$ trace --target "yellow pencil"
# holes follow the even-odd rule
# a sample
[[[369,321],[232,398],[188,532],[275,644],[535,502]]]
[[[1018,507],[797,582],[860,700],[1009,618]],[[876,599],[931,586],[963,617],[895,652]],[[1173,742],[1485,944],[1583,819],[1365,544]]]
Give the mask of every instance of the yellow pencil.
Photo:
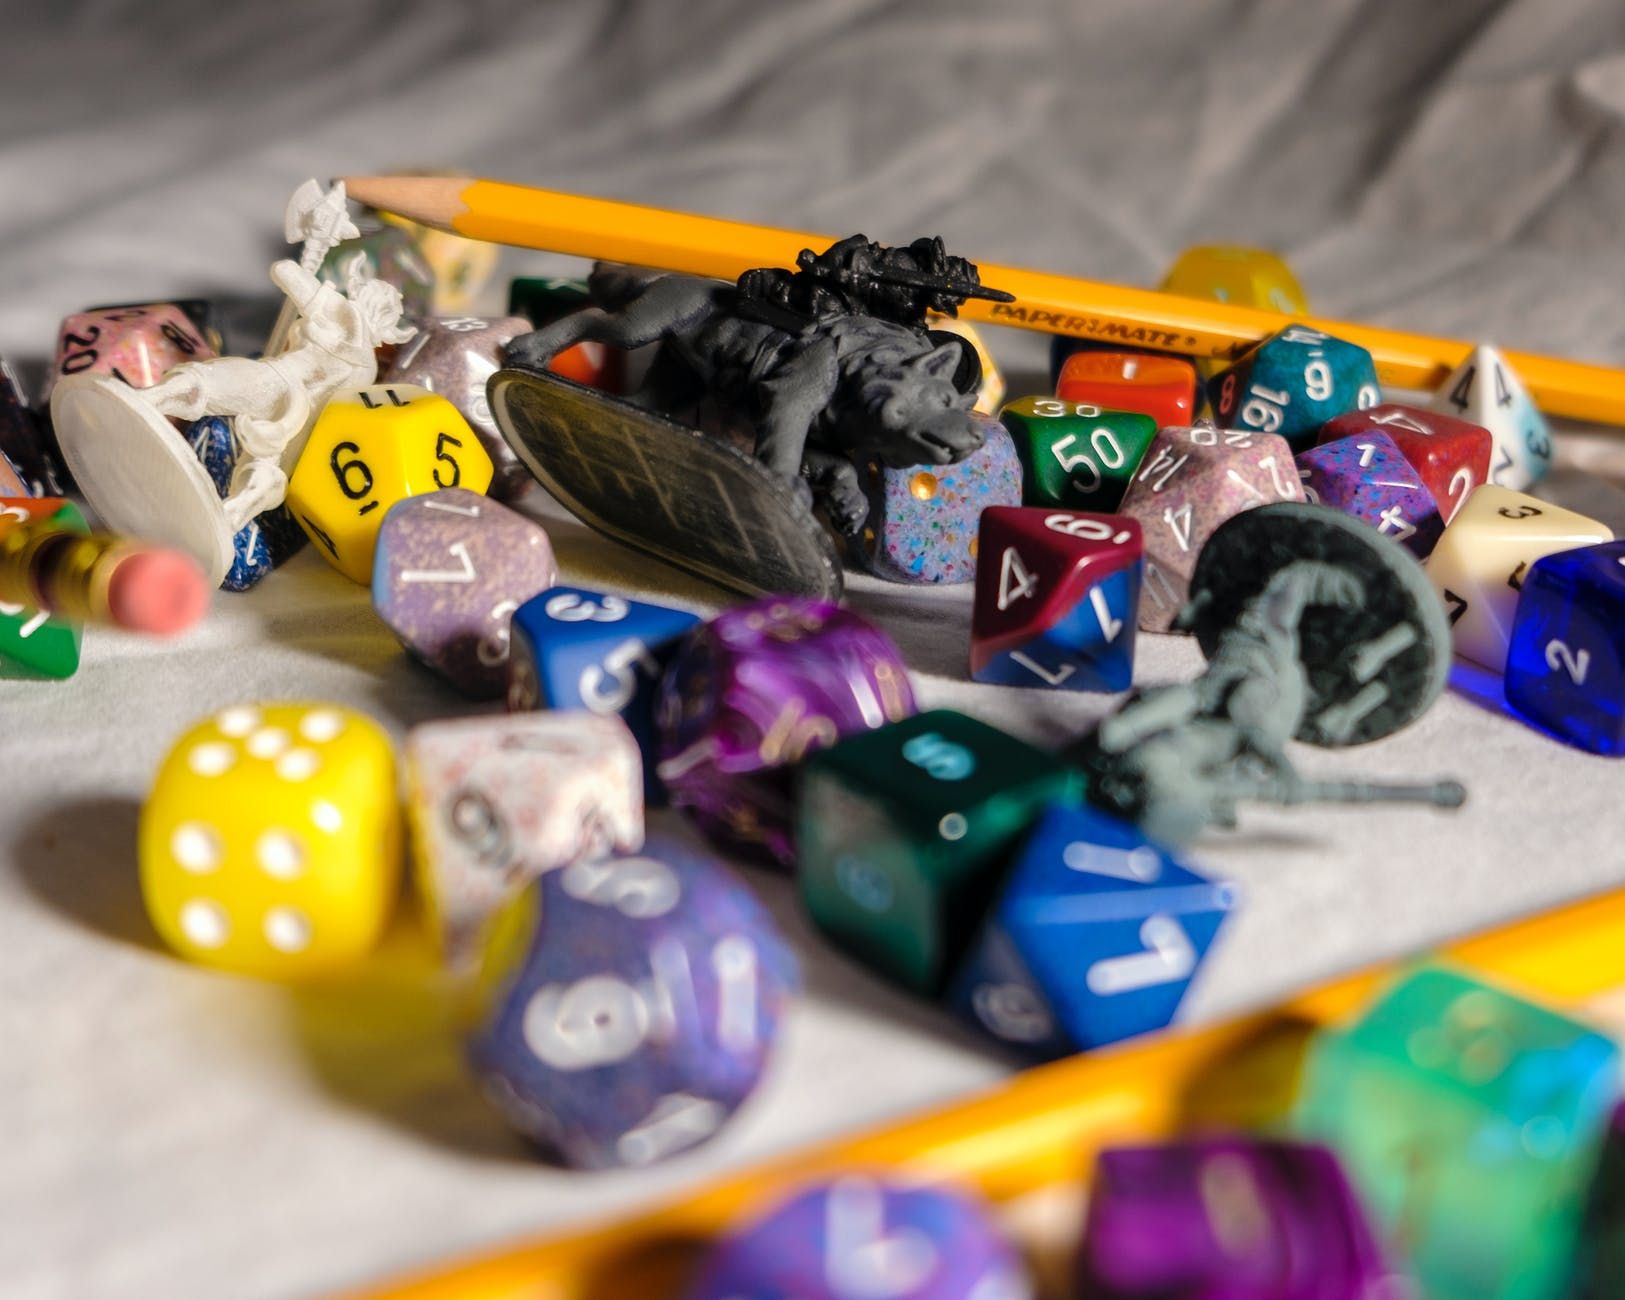
[[[1344,1018],[1368,1001],[1397,967],[1392,964],[1333,981],[1266,1012],[1195,1031],[1181,1031],[1036,1068],[970,1100],[724,1178],[686,1197],[598,1228],[522,1243],[352,1296],[350,1300],[601,1300],[610,1296],[676,1296],[696,1245],[808,1178],[841,1170],[885,1168],[924,1178],[952,1178],[975,1186],[997,1203],[1052,1184],[1083,1179],[1094,1152],[1108,1144],[1166,1137],[1178,1129],[1190,1087],[1235,1050],[1285,1026],[1319,1026]],[[1490,980],[1538,1000],[1570,1008],[1625,983],[1625,889],[1529,918],[1448,946],[1442,956]]]
[[[348,193],[358,201],[431,227],[478,239],[731,280],[749,268],[793,265],[801,248],[824,249],[834,238],[493,181],[430,177],[343,177]],[[1015,303],[966,302],[960,313],[964,318],[1206,358],[1231,357],[1295,319],[1364,347],[1372,354],[1382,383],[1406,389],[1436,389],[1471,350],[1472,343],[1221,303],[980,262],[984,283],[1015,295]],[[1539,406],[1553,416],[1625,426],[1625,371],[1530,353],[1510,351],[1504,354]]]

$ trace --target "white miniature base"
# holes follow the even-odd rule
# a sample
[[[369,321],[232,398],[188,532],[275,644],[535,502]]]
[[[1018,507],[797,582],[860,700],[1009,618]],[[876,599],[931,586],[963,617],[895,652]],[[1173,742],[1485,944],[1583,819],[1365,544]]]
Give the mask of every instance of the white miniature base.
[[[221,498],[200,461],[176,427],[124,383],[105,376],[79,375],[61,378],[51,394],[51,415],[62,454],[83,495],[109,529],[145,540],[167,544],[190,553],[201,563],[212,586],[221,583],[234,559],[233,539]]]

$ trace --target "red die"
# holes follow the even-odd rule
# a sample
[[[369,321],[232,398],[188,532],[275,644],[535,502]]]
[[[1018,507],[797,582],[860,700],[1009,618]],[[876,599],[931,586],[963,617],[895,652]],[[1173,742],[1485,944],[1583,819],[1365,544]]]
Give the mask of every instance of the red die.
[[[62,321],[56,358],[55,375],[88,373],[107,374],[140,389],[153,385],[171,368],[183,362],[212,358],[218,354],[199,334],[195,325],[183,311],[170,303],[96,309],[68,316]]]
[[[1082,402],[1108,409],[1144,413],[1152,416],[1160,427],[1191,425],[1195,413],[1196,395],[1196,372],[1192,363],[1181,358],[1129,352],[1086,351],[1073,354],[1062,364],[1055,395],[1064,400]]]
[[[1449,522],[1473,488],[1487,481],[1493,445],[1492,433],[1485,427],[1433,411],[1401,404],[1386,403],[1363,410],[1352,410],[1325,423],[1318,433],[1318,444],[1376,431],[1386,433],[1435,499],[1444,523]]]

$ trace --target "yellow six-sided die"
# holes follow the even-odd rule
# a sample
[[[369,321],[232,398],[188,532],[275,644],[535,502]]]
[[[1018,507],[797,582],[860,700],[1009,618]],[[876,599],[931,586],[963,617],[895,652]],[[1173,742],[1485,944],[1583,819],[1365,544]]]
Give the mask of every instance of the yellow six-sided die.
[[[181,737],[164,760],[140,816],[139,847],[141,888],[149,918],[168,945],[191,960],[248,974],[284,979],[325,972],[351,963],[375,946],[388,920],[401,875],[402,831],[391,742],[380,726],[358,712],[332,704],[236,705],[198,724]]]
[[[415,385],[386,384],[338,391],[322,410],[289,480],[286,505],[326,559],[355,582],[370,584],[379,525],[390,506],[405,498],[455,486],[485,493],[493,476],[493,464],[464,418],[447,398]]]

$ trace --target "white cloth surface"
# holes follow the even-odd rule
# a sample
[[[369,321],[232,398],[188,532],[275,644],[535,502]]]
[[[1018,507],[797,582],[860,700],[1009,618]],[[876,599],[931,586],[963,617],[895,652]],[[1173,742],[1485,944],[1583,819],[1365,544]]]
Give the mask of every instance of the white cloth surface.
[[[1227,240],[1279,246],[1323,313],[1616,362],[1625,350],[1619,209],[1625,200],[1625,11],[1616,0],[1310,0],[826,3],[377,3],[216,6],[64,2],[6,6],[0,61],[0,351],[38,376],[61,316],[95,302],[191,295],[262,297],[287,194],[303,176],[429,165],[801,228],[901,240],[933,232],[970,257],[1149,284],[1184,244]],[[537,1165],[506,1135],[463,1073],[436,998],[412,979],[404,940],[353,989],[292,989],[216,975],[164,954],[142,916],[134,880],[135,814],[160,756],[205,711],[253,699],[328,698],[365,708],[394,731],[468,707],[404,658],[366,597],[308,550],[248,596],[221,594],[206,624],[173,645],[90,631],[80,673],[65,684],[0,683],[0,1291],[14,1300],[315,1296],[522,1233],[561,1228],[766,1154],[959,1096],[1010,1066],[936,1010],[893,992],[816,941],[782,878],[750,875],[803,952],[808,986],[767,1084],[721,1139],[649,1174],[578,1175]],[[1559,746],[1504,715],[1493,680],[1460,671],[1457,688],[1410,731],[1359,751],[1300,754],[1310,772],[1462,778],[1471,792],[1464,811],[1257,812],[1192,855],[1242,883],[1246,901],[1186,1006],[1193,1020],[1255,1004],[1332,973],[1625,880],[1616,807],[1620,768]],[[855,579],[851,602],[897,636],[927,705],[951,705],[1046,744],[1072,736],[1114,700],[970,686],[964,674],[969,588],[914,590]],[[568,578],[702,606],[716,595],[592,534],[540,500]],[[1548,494],[1625,528],[1625,472],[1614,435],[1565,428]],[[1142,683],[1190,675],[1200,658],[1185,641],[1144,637],[1137,662]],[[1042,340],[991,335],[1019,393],[1041,388]],[[516,251],[504,274],[554,263]]]

